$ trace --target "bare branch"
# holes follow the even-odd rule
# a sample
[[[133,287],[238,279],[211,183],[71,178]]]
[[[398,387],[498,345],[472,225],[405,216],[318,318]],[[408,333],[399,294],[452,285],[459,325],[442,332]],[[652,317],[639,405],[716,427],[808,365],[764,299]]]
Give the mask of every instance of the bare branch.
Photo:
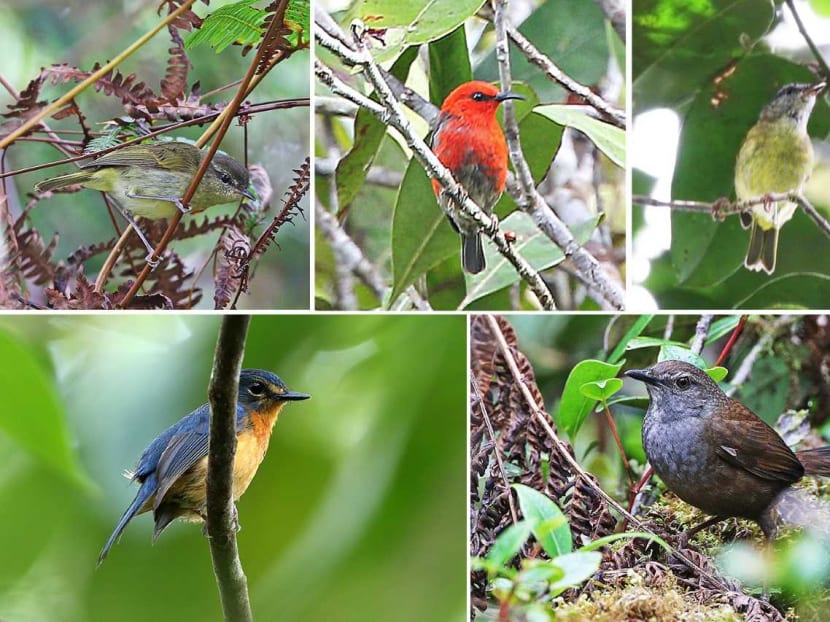
[[[238,387],[250,315],[225,315],[220,326],[208,394],[211,410],[206,502],[207,516],[206,526],[213,564],[225,620],[229,622],[253,622],[246,579],[239,557],[236,538],[236,531],[238,526],[233,498],[233,467],[236,450],[236,418]]]

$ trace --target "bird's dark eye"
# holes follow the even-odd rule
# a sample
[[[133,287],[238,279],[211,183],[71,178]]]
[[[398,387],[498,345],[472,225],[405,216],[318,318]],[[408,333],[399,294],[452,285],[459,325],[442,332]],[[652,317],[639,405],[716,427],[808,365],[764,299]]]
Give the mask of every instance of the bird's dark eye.
[[[485,94],[481,92],[478,91],[473,93],[471,97],[475,101],[485,101],[487,98]]]
[[[679,389],[684,390],[688,388],[691,384],[691,380],[689,376],[684,375],[677,378],[676,384]]]
[[[231,177],[228,173],[224,172],[220,172],[219,176],[220,180],[223,184],[230,185],[231,185],[232,181]]]
[[[252,396],[257,397],[263,397],[266,393],[266,388],[264,383],[258,381],[251,384],[249,388],[249,392]]]

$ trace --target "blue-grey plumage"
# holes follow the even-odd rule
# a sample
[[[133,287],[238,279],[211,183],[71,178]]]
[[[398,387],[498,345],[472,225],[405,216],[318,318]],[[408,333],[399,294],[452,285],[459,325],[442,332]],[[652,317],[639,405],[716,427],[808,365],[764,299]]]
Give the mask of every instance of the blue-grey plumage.
[[[197,521],[205,520],[205,506],[210,407],[204,404],[161,433],[142,453],[131,479],[142,484],[135,498],[125,511],[98,557],[99,566],[134,516],[153,510],[155,526],[153,540],[176,518]],[[254,369],[245,369],[240,374],[236,424],[237,447],[234,465],[234,501],[238,500],[248,487],[267,450],[271,432],[280,411],[286,402],[309,399],[310,395],[288,390],[280,378],[271,372]]]

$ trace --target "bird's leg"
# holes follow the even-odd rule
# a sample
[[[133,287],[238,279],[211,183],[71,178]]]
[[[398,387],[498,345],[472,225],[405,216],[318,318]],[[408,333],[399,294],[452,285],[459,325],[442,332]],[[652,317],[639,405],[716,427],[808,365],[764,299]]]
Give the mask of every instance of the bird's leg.
[[[712,204],[711,213],[714,220],[722,222],[725,220],[725,216],[722,212],[722,210],[730,205],[730,201],[725,197],[720,197]]]
[[[153,268],[157,267],[161,263],[159,259],[154,260],[151,258],[155,255],[155,250],[146,237],[130,212],[116,203],[117,208],[121,214],[130,225],[142,242],[148,252],[145,261]]]
[[[715,516],[685,531],[680,537],[679,548],[681,549],[686,548],[690,539],[699,532],[728,518],[723,516]]]
[[[129,193],[126,195],[131,198],[151,200],[164,201],[174,204],[181,213],[187,214],[191,211],[189,207],[185,207],[180,198],[163,196],[148,195]]]

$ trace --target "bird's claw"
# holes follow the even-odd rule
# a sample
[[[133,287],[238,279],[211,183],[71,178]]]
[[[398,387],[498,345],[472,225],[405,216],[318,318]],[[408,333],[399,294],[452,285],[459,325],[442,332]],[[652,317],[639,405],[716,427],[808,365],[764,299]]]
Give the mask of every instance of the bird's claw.
[[[713,202],[711,210],[712,218],[717,221],[722,222],[725,220],[725,216],[721,211],[730,205],[730,201],[726,197],[722,197]]]

